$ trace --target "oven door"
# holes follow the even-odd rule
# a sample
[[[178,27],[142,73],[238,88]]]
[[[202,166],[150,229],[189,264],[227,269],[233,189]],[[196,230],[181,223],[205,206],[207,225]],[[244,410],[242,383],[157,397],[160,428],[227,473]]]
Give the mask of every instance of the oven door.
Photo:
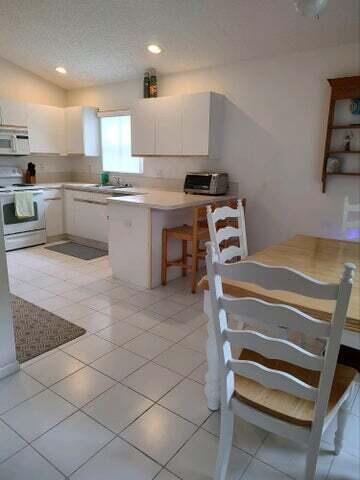
[[[14,194],[2,195],[0,197],[1,212],[4,229],[4,236],[17,233],[45,229],[45,213],[43,197],[43,191],[35,191],[33,194],[34,209],[35,215],[32,217],[20,219],[16,217]]]

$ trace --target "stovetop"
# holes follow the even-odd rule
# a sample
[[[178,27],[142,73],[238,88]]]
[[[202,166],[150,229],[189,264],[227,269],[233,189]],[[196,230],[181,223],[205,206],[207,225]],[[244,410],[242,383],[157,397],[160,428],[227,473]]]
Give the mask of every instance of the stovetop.
[[[8,193],[12,193],[16,191],[35,190],[40,190],[35,186],[37,185],[27,184],[12,184],[10,185],[0,185],[0,194]]]

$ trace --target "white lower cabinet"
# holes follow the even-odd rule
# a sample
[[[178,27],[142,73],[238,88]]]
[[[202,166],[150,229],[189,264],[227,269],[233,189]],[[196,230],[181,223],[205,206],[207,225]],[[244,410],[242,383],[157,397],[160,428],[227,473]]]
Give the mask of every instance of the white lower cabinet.
[[[46,227],[46,234],[48,238],[51,237],[61,235],[64,233],[64,206],[63,193],[62,189],[52,189],[44,192],[45,213]]]
[[[70,190],[65,190],[64,193],[64,207],[65,233],[69,235],[75,235],[75,229],[74,206],[74,194],[77,192]]]
[[[65,190],[65,229],[67,234],[104,243],[108,243],[108,229],[107,194],[101,194],[78,191]]]

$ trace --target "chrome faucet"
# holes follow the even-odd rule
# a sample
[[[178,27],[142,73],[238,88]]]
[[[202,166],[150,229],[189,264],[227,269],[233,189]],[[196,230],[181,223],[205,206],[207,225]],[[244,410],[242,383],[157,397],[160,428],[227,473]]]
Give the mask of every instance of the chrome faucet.
[[[113,176],[114,181],[116,185],[120,186],[121,184],[121,178],[118,176]]]

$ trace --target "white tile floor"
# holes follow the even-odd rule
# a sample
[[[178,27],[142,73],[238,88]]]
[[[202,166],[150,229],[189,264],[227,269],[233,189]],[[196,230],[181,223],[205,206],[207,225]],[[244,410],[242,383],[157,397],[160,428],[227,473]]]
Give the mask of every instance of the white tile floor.
[[[203,391],[205,362],[206,319],[202,312],[201,295],[191,295],[184,279],[172,282],[168,287],[147,291],[113,280],[107,257],[86,262],[37,247],[7,254],[12,292],[85,328],[88,334],[26,363],[17,374],[0,381],[0,480],[153,480],[211,480],[218,444],[219,414],[208,412]],[[304,450],[298,446],[238,420],[233,444],[231,480],[271,480],[300,479],[303,472]],[[360,388],[358,384],[350,409],[343,454],[338,457],[333,456],[333,427],[324,437],[323,450],[319,460],[318,479],[337,480],[360,480]]]

